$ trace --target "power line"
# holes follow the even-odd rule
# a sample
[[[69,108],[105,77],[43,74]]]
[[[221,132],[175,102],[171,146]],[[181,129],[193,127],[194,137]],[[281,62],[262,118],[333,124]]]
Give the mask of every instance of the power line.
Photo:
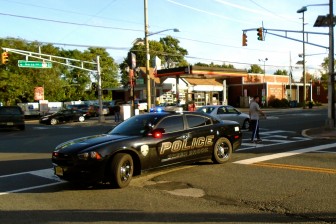
[[[1,13],[0,11],[0,15],[7,16],[15,17],[20,18],[36,20],[43,21],[58,23],[73,25],[82,26],[93,27],[98,28],[111,29],[127,31],[139,32],[143,32],[143,30],[133,29],[126,28],[114,27],[108,26],[94,25],[79,23],[64,21],[48,19],[34,17],[17,15],[5,13]]]
[[[35,5],[37,4],[19,2],[15,1],[10,1],[10,3],[13,3],[26,6],[30,6],[32,7],[46,9],[55,11],[62,12],[70,14],[74,14],[83,16],[87,16],[99,18],[109,20],[128,23],[138,24],[142,25],[143,23],[132,21],[128,21],[124,20],[116,19],[111,18],[102,16],[98,16],[95,14],[87,14],[75,11],[62,9],[49,7],[43,6],[43,4]],[[111,3],[118,1],[116,0],[115,1]],[[4,0],[6,1],[8,0]]]

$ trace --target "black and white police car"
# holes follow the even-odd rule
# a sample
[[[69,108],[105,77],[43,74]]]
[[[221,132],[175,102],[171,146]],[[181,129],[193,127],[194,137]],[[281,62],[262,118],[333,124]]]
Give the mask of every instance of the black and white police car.
[[[221,121],[206,114],[194,112],[184,112],[180,113],[170,112],[164,112],[160,113],[151,113],[134,116],[121,123],[105,134],[84,137],[68,141],[57,146],[51,155],[55,173],[60,178],[72,182],[81,182],[90,183],[101,182],[110,183],[113,187],[122,188],[128,186],[133,176],[141,174],[141,172],[172,165],[190,163],[211,158],[214,163],[224,163],[230,160],[233,152],[241,146],[242,140],[242,133],[238,123],[233,121]]]

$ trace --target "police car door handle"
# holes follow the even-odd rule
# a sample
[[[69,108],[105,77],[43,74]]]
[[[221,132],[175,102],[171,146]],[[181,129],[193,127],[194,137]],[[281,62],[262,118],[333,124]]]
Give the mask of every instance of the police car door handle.
[[[189,134],[185,135],[181,135],[183,136],[176,138],[179,139],[185,139],[189,138]]]

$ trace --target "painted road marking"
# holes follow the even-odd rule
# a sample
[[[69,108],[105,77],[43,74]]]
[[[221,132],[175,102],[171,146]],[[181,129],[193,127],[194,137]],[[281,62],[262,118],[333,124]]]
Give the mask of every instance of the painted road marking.
[[[331,143],[333,144],[321,145],[303,149],[286,152],[279,153],[263,156],[247,159],[234,162],[234,163],[241,164],[249,165],[252,164],[262,162],[276,159],[281,158],[297,155],[309,152],[312,152],[327,149],[334,147],[336,147],[336,143]]]
[[[276,130],[266,131],[269,129],[264,129],[261,133],[263,141],[262,143],[258,143],[258,144],[254,143],[250,143],[250,138],[244,139],[243,140],[241,148],[235,151],[243,151],[245,150],[258,148],[278,145],[291,143],[296,142],[312,140],[309,138],[298,136],[289,136],[286,134],[294,134],[297,132],[293,131],[280,130]]]
[[[256,166],[267,167],[285,169],[296,170],[305,171],[316,172],[332,174],[336,174],[336,169],[320,168],[315,167],[301,166],[285,164],[266,163],[265,163],[261,162],[262,163],[255,163],[251,165]]]
[[[47,169],[45,169],[33,171],[17,173],[13,174],[0,176],[0,180],[1,179],[9,178],[21,175],[32,175],[48,179],[52,181],[51,183],[44,184],[33,186],[26,187],[12,190],[1,192],[0,191],[0,195],[5,195],[10,193],[14,193],[26,191],[40,188],[52,186],[60,184],[64,182],[54,175],[54,170],[51,168]]]

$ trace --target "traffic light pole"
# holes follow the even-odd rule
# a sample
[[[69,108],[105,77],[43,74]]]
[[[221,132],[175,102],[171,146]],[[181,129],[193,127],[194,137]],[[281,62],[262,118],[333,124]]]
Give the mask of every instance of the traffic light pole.
[[[1,54],[6,53],[8,62],[8,53],[6,52],[11,52],[13,53],[22,55],[26,57],[27,61],[29,57],[44,61],[60,64],[70,67],[78,69],[83,70],[97,74],[98,90],[99,115],[99,122],[105,121],[104,120],[104,118],[102,110],[102,87],[100,61],[100,56],[97,56],[96,61],[96,62],[83,61],[76,59],[68,58],[45,54],[27,51],[9,48],[1,48],[6,51]],[[98,69],[94,70],[90,69],[84,67],[84,65],[96,65]],[[80,62],[82,66],[77,66],[69,64],[69,62]],[[61,62],[60,60],[64,61],[65,62]]]

